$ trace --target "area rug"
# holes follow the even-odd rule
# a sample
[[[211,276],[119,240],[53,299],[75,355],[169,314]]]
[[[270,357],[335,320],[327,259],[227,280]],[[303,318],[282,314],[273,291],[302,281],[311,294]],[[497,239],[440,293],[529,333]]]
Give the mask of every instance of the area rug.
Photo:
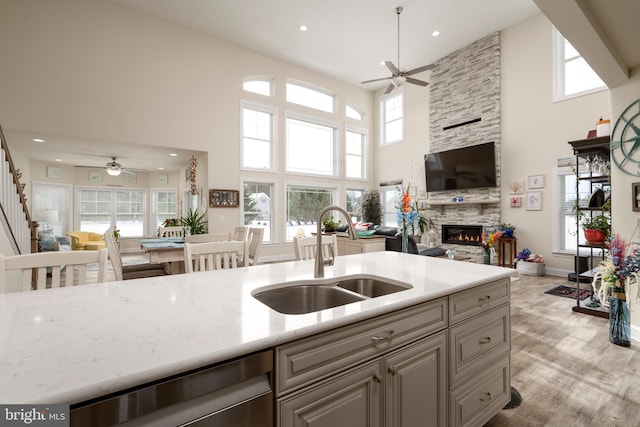
[[[577,294],[576,288],[563,285],[560,285],[546,291],[544,293],[548,294],[570,298],[575,299]],[[581,288],[579,298],[581,301],[585,299],[590,296],[591,292],[589,288],[585,289]]]

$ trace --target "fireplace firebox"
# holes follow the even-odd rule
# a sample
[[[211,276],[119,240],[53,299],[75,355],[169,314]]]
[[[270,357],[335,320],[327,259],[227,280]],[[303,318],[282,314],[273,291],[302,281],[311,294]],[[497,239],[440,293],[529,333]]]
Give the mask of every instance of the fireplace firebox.
[[[457,225],[442,225],[442,242],[444,243],[475,246],[480,246],[482,238],[483,225]]]

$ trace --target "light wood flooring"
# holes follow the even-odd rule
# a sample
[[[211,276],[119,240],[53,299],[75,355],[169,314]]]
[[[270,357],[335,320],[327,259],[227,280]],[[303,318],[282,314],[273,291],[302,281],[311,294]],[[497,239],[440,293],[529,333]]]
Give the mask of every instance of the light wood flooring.
[[[590,426],[623,427],[640,426],[640,346],[633,342],[630,348],[621,347],[610,343],[608,339],[608,320],[584,314],[574,313],[571,309],[576,303],[574,299],[548,295],[544,291],[560,284],[575,286],[574,282],[555,276],[521,276],[520,280],[512,282],[511,318],[512,324],[511,383],[523,397],[523,403],[517,408],[503,410],[487,423],[485,427],[518,426],[545,426],[556,427]]]

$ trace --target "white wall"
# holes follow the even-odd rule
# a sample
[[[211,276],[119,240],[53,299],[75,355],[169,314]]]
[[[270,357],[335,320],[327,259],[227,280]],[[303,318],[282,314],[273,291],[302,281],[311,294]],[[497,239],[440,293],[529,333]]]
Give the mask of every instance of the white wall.
[[[28,0],[0,3],[0,50],[3,54],[3,68],[0,83],[0,115],[3,127],[82,137],[88,140],[114,141],[209,151],[206,188],[238,189],[240,185],[240,99],[266,102],[263,97],[242,92],[242,83],[245,76],[265,75],[275,78],[279,124],[287,107],[283,97],[285,79],[289,78],[309,82],[336,92],[339,98],[338,111],[343,112],[347,101],[364,110],[365,119],[357,125],[370,131],[373,118],[371,93],[365,89],[347,84],[316,73],[163,21],[139,14],[116,3],[96,0]],[[209,209],[210,232],[226,232],[240,223],[240,209]],[[280,248],[264,248],[263,254],[278,253]],[[283,141],[284,131],[278,128],[278,140]],[[279,165],[283,165],[284,153],[279,150]],[[286,178],[280,173],[276,177],[281,184]],[[276,199],[284,204],[283,192]]]

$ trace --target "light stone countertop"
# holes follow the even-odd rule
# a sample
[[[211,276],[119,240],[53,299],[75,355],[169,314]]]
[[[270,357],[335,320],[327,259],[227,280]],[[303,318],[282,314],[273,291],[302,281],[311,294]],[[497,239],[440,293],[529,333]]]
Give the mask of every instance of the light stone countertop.
[[[252,297],[251,292],[257,288],[294,281],[313,280],[313,260],[262,265],[237,269],[195,273],[55,289],[4,294],[0,295],[0,403],[20,403],[72,404],[97,397],[321,332],[430,300],[483,283],[516,274],[512,269],[392,252],[374,253],[337,257],[334,266],[325,267],[325,279],[366,274],[399,281],[414,286],[410,290],[304,315],[286,315],[276,312]]]

